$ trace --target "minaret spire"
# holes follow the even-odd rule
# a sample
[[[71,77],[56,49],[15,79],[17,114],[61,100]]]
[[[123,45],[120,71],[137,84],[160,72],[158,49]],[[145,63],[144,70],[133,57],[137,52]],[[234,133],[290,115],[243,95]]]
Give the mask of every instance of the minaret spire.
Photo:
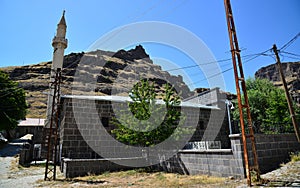
[[[64,9],[63,14],[61,18],[59,24],[58,22],[58,26],[61,25],[65,25],[63,26],[68,27],[66,26],[65,15],[65,11]]]
[[[51,71],[50,80],[50,84],[54,81],[54,77],[55,77],[57,71],[62,70],[63,64],[64,55],[64,51],[67,47],[68,43],[68,41],[66,38],[66,31],[67,27],[65,19],[65,10],[64,10],[61,18],[57,26],[56,35],[53,39],[52,41],[52,45],[54,49],[53,52],[53,57]],[[53,89],[50,89],[50,93],[48,97],[47,110],[47,119],[46,124],[47,124],[49,116],[50,116],[52,109],[52,96],[54,92]]]

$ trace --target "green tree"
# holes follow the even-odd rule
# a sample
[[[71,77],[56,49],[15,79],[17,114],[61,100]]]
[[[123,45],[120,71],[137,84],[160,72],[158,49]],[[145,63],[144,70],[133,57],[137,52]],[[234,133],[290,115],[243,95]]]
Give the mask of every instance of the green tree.
[[[180,99],[173,87],[166,83],[163,87],[165,92],[162,97],[164,104],[157,104],[157,96],[153,82],[152,84],[147,80],[142,80],[134,86],[129,95],[133,102],[128,102],[127,107],[129,109],[130,113],[122,111],[120,116],[112,119],[111,123],[117,127],[111,131],[116,137],[116,139],[126,144],[138,146],[151,146],[159,143],[163,141],[170,136],[184,118],[180,111],[177,109],[180,103]]]
[[[265,133],[284,133],[293,132],[293,128],[291,120],[285,95],[283,90],[274,86],[271,82],[265,79],[258,79],[250,78],[246,80],[247,92],[248,96],[251,114],[252,119],[254,127],[256,132]],[[238,110],[234,110],[234,117],[237,121],[239,118],[239,114]],[[299,107],[295,106],[296,112],[299,112]],[[246,115],[244,118],[246,123]]]
[[[7,132],[8,138],[9,139],[10,137],[9,130],[15,129],[18,124],[18,121],[25,118],[26,114],[26,109],[27,107],[25,97],[25,93],[23,89],[18,87],[18,83],[15,82],[9,79],[9,77],[7,74],[0,70],[0,130],[4,130]]]

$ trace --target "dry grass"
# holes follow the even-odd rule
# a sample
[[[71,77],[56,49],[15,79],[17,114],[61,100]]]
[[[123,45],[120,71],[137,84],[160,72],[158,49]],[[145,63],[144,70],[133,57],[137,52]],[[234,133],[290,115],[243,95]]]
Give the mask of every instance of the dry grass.
[[[300,161],[300,152],[294,152],[296,153],[291,153],[290,158],[291,156],[291,162],[293,162]]]
[[[15,172],[15,171],[19,171],[19,156],[17,155],[15,156],[14,157],[14,158],[11,162],[10,167],[10,171]]]
[[[131,187],[135,188],[144,187],[187,187],[185,188],[194,187],[235,187],[242,183],[239,181],[234,181],[227,178],[214,177],[210,176],[202,175],[181,175],[173,173],[157,172],[147,172],[143,170],[127,170],[129,171],[111,172],[106,172],[99,175],[92,175],[70,179],[66,179],[59,175],[56,181],[38,181],[39,186],[42,187],[46,186],[49,187],[107,187]]]

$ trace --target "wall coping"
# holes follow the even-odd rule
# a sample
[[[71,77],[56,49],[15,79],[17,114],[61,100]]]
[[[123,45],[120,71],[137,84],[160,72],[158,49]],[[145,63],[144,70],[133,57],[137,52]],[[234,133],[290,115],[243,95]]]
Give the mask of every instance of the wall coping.
[[[257,133],[253,135],[256,137],[267,137],[265,136],[270,137],[275,137],[290,136],[295,136],[295,134],[293,133],[289,133],[273,134],[267,134]],[[239,132],[239,134],[233,134],[229,135],[229,138],[240,138],[242,136]]]
[[[186,149],[188,150],[179,150],[179,153],[232,153],[232,150],[230,149],[216,149],[200,150],[192,150]]]
[[[93,96],[75,95],[64,95],[62,96],[61,97],[62,101],[65,99],[70,99],[89,100],[105,101],[118,102],[130,102],[132,101],[130,97],[120,96],[112,96],[114,95],[106,96]],[[216,106],[208,106],[200,104],[188,102],[184,102],[182,101],[179,106],[182,107],[198,108],[216,110],[220,110],[220,108]],[[159,104],[163,104],[165,103],[161,100],[157,100],[156,103]]]
[[[295,133],[287,133],[273,134],[266,134],[259,133],[255,134],[255,137],[259,137],[272,136],[276,137],[289,136],[296,136]]]
[[[230,133],[229,138],[241,138],[241,134],[231,134]]]
[[[78,159],[62,158],[63,163],[64,162],[76,162],[91,161],[116,161],[125,160],[140,159],[146,159],[143,157],[133,157],[129,158],[109,158],[93,159]]]

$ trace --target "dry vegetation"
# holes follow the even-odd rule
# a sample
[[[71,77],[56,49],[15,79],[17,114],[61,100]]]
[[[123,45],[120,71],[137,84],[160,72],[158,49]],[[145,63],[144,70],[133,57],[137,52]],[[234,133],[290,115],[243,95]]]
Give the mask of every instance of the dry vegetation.
[[[137,170],[133,170],[117,172],[106,172],[100,175],[90,175],[88,176],[69,179],[65,179],[61,176],[55,181],[38,181],[39,187],[49,186],[50,187],[131,187],[135,188],[142,187],[200,187],[235,187],[242,183],[239,181],[229,180],[228,178],[224,178],[208,176],[204,175],[181,175],[172,173],[158,172],[147,172],[142,169]]]

